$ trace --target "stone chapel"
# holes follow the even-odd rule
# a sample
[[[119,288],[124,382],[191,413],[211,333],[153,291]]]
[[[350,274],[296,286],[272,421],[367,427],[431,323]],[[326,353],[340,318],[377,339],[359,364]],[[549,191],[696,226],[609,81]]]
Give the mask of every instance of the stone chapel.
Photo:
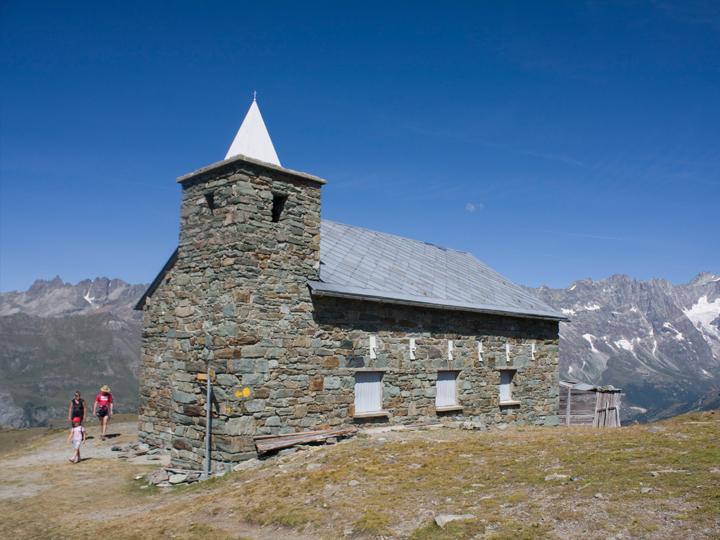
[[[558,331],[564,316],[467,253],[403,237],[321,219],[321,191],[326,180],[281,166],[255,99],[224,159],[179,178],[182,194],[179,245],[136,306],[144,312],[140,385],[139,433],[144,443],[171,448],[173,465],[197,468],[204,458],[205,410],[205,378],[209,368],[213,374],[212,460],[215,468],[257,456],[254,437],[362,423],[406,424],[433,421],[472,421],[489,427],[501,423],[552,425],[558,424]]]

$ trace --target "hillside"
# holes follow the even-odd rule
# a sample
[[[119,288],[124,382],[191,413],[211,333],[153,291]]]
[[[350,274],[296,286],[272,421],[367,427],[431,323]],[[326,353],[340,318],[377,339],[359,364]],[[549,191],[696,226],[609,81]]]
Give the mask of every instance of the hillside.
[[[122,281],[99,278],[72,285],[56,278],[51,281],[36,281],[28,291],[0,294],[0,368],[4,375],[0,380],[0,426],[23,427],[45,425],[52,419],[64,416],[73,391],[79,389],[90,401],[101,384],[108,384],[113,388],[119,411],[135,411],[137,406],[137,383],[142,316],[131,308],[144,289],[144,285],[130,285]]]
[[[537,295],[570,318],[572,322],[561,325],[561,376],[590,383],[615,385],[625,390],[623,419],[646,421],[670,416],[691,410],[715,408],[720,400],[720,277],[703,272],[688,284],[675,285],[663,280],[639,281],[619,274],[601,281],[579,280],[564,289],[541,288],[533,290]]]
[[[63,432],[39,433],[0,455],[0,536],[10,538],[91,538],[111,532],[114,538],[240,538],[249,539],[372,538],[428,540],[434,539],[639,538],[655,539],[676,538],[711,539],[720,536],[720,521],[717,511],[720,501],[720,412],[705,412],[678,417],[656,424],[631,426],[613,430],[578,428],[509,428],[503,431],[483,432],[446,428],[387,431],[373,429],[334,445],[313,447],[262,462],[259,466],[204,483],[172,488],[148,487],[142,476],[154,467],[114,457],[110,445],[133,439],[135,423],[115,424],[113,430],[122,434],[111,442],[90,440],[84,452],[90,459],[77,465],[68,464]],[[443,513],[469,516],[440,529],[432,520]],[[13,434],[0,432],[0,442]]]

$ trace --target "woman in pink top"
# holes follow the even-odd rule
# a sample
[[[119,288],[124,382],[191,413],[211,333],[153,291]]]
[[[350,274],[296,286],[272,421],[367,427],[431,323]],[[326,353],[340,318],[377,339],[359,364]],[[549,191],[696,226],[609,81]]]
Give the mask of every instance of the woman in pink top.
[[[100,391],[96,396],[93,408],[93,414],[97,416],[101,425],[101,440],[105,439],[108,421],[110,416],[113,414],[113,400],[111,392],[110,394],[110,389],[107,385],[103,385],[100,389]]]

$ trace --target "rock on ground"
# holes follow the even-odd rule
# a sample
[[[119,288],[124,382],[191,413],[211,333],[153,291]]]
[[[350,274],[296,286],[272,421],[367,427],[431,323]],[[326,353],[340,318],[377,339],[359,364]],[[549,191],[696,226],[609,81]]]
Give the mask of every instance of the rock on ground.
[[[434,520],[439,527],[444,529],[447,524],[453,521],[461,521],[473,519],[476,517],[471,514],[464,514],[460,515],[452,514],[441,514],[436,516]]]

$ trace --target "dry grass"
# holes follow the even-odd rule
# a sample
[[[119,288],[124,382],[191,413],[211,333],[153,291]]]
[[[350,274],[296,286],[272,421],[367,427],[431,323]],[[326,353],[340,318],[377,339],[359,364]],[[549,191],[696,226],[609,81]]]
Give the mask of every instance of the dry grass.
[[[152,538],[175,535],[180,538],[299,538],[378,537],[423,540],[447,538],[604,538],[614,535],[649,538],[719,538],[720,478],[716,468],[720,466],[720,411],[688,415],[650,426],[633,426],[616,430],[520,428],[491,434],[453,430],[398,432],[363,437],[269,461],[259,469],[233,474],[219,480],[168,492],[144,488],[132,478],[139,468],[116,460],[98,460],[76,469],[53,465],[46,468],[43,481],[52,486],[40,494],[15,501],[0,501],[0,537],[33,538],[92,537],[110,529],[119,538]],[[442,530],[433,523],[434,516],[441,513],[472,514],[476,519],[452,523]],[[567,479],[544,481],[552,473],[568,475]],[[307,471],[307,463],[320,463],[320,468]],[[106,501],[97,506],[100,492]]]

